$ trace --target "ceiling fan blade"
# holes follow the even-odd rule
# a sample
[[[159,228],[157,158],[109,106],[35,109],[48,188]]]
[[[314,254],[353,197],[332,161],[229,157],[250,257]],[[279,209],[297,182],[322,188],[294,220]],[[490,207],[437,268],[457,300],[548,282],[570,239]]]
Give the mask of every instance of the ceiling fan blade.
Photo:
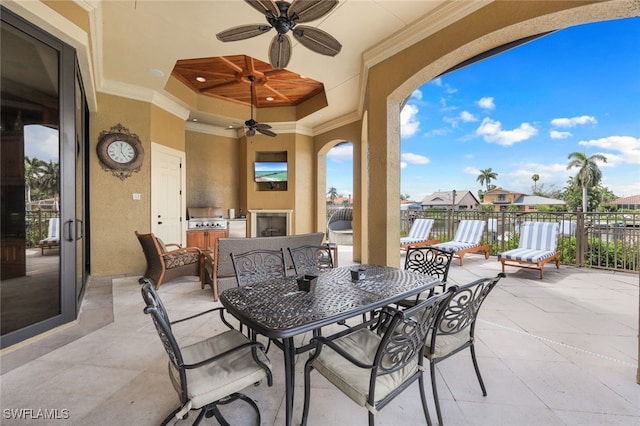
[[[291,42],[289,37],[285,34],[277,34],[272,40],[269,49],[269,57],[270,63],[273,68],[285,68],[288,64],[291,57]]]
[[[338,4],[338,0],[294,0],[289,7],[288,12],[288,17],[297,23],[308,22],[320,18],[326,14]]]
[[[326,32],[313,27],[305,26],[296,26],[293,30],[294,38],[304,46],[313,51],[328,56],[334,56],[340,52],[342,46],[335,38]]]
[[[256,129],[252,128],[248,128],[250,129],[247,129],[246,133],[245,133],[247,137],[251,137],[255,135],[256,133]]]
[[[223,42],[228,42],[242,40],[254,37],[260,35],[269,31],[272,27],[268,25],[260,24],[254,24],[242,26],[234,27],[221,32],[216,35],[217,39]]]
[[[276,4],[273,0],[245,0],[245,2],[262,14],[267,15],[271,11],[275,17],[279,16],[279,10]]]
[[[274,132],[270,130],[266,129],[257,128],[256,130],[260,133],[267,136],[274,137],[278,135]]]
[[[261,130],[270,129],[273,127],[268,124],[262,123],[257,123],[255,126],[256,130]]]

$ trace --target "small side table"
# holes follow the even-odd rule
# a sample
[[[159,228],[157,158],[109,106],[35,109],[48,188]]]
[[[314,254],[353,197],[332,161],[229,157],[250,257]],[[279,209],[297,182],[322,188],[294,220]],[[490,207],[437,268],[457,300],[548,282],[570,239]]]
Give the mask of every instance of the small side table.
[[[337,268],[339,266],[338,259],[338,245],[335,243],[327,243],[327,244],[331,250],[332,251],[333,263],[334,268]]]

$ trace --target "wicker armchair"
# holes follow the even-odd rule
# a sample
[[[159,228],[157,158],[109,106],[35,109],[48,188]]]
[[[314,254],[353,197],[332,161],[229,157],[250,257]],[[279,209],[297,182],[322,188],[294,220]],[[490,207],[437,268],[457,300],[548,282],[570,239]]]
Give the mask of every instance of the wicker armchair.
[[[198,276],[203,287],[205,283],[205,271],[203,265],[203,256],[201,250],[196,247],[188,247],[184,248],[180,245],[175,243],[165,244],[152,233],[142,234],[134,231],[142,247],[147,263],[147,269],[144,275],[140,280],[141,284],[144,277],[149,278],[154,284],[156,290],[163,283],[182,276]],[[176,247],[172,250],[168,250],[169,247]]]

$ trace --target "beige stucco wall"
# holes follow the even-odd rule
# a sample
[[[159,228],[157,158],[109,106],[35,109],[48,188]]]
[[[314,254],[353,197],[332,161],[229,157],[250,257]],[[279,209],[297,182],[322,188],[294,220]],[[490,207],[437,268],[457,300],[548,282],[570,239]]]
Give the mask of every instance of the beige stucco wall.
[[[235,139],[214,135],[190,131],[186,132],[186,201],[187,207],[221,207],[226,217],[230,208],[236,209],[236,214],[239,214],[240,205],[239,194],[240,185],[239,180],[239,170],[237,166],[240,161],[239,152],[240,142]]]
[[[91,275],[104,275],[143,272],[145,263],[140,246],[133,231],[150,232],[150,155],[151,109],[149,104],[112,95],[98,94],[99,111],[90,115],[89,167],[90,231]],[[102,169],[96,153],[96,146],[100,133],[120,123],[140,138],[145,154],[145,159],[139,172],[124,180],[120,180],[110,172]],[[133,201],[132,193],[141,193],[141,201]]]

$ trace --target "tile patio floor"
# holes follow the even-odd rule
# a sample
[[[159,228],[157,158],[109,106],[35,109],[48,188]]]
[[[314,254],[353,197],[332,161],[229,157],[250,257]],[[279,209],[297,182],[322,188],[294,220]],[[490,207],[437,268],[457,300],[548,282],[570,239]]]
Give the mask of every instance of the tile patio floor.
[[[483,397],[474,374],[469,352],[465,351],[438,364],[439,391],[445,425],[546,425],[640,425],[640,385],[636,384],[638,336],[639,275],[561,266],[559,271],[547,264],[544,282],[538,279],[537,272],[510,268],[483,306],[476,332],[478,358],[489,396]],[[167,359],[150,319],[142,311],[143,306],[136,277],[93,277],[89,284],[79,323],[19,347],[3,351],[0,361],[1,425],[157,425],[179,403],[167,375]],[[309,425],[363,425],[367,423],[367,411],[353,403],[317,374],[312,374],[312,399]],[[188,278],[162,285],[160,294],[173,320],[213,307],[210,289],[201,290],[197,280]],[[273,365],[274,383],[271,389],[264,384],[245,390],[261,408],[263,426],[284,424],[284,393],[282,355],[276,347],[268,352]],[[424,425],[416,382],[377,416],[377,425]],[[481,276],[493,276],[501,270],[496,259],[469,255],[461,268],[455,259],[449,274],[450,282],[463,284]],[[203,338],[221,330],[219,320],[202,321],[194,328],[176,327],[174,331],[186,341]],[[57,410],[58,420],[12,418],[12,410],[31,409],[34,418],[38,409]],[[298,356],[296,382],[295,420],[299,422],[302,402],[302,367],[306,358],[305,354]],[[340,247],[340,266],[350,265],[350,247]],[[430,403],[431,416],[435,422],[435,407]]]

